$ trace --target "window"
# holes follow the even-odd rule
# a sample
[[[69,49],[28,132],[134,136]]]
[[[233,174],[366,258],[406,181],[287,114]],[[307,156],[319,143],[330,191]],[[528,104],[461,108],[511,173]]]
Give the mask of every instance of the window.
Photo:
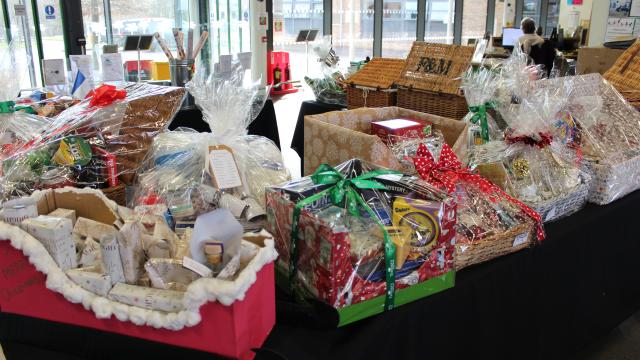
[[[41,79],[40,64],[38,58],[35,31],[32,15],[31,1],[19,0],[8,0],[7,3],[11,26],[13,46],[17,61],[28,65],[26,74],[18,74],[22,88],[38,87],[42,82]],[[16,16],[15,11],[15,5],[25,5],[26,16]]]
[[[483,38],[486,30],[487,2],[486,0],[464,0],[463,5],[463,16],[461,44],[466,46],[469,42],[469,40],[478,40]]]
[[[426,0],[425,35],[425,40],[426,42],[453,44],[453,28],[455,4],[455,0]]]
[[[323,0],[273,0],[273,46],[275,51],[288,51],[292,78],[297,79],[306,74],[312,77],[320,75],[320,64],[315,61],[316,57],[313,52],[313,45],[309,44],[309,56],[307,59],[307,50],[305,42],[297,43],[295,40],[300,30],[312,29],[319,30],[317,40],[320,40],[323,34]]]
[[[102,52],[102,45],[107,44],[107,30],[105,25],[104,6],[103,0],[82,0],[81,4],[82,9],[85,37],[87,42],[86,45],[86,54],[93,54],[97,60]]]
[[[332,37],[333,47],[343,64],[352,61],[364,60],[367,56],[372,57],[373,51],[374,0],[332,0]]]
[[[417,0],[390,0],[383,3],[383,21],[382,56],[387,57],[403,58],[407,56],[413,43],[416,39],[417,15]]]

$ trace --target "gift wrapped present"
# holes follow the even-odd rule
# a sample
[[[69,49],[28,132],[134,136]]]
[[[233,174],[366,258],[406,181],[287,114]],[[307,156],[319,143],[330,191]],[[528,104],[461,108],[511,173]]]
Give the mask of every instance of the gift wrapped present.
[[[141,206],[166,206],[171,231],[178,222],[181,227],[193,227],[197,217],[219,208],[227,209],[244,224],[246,230],[261,228],[266,218],[264,208],[264,190],[266,186],[286,181],[291,177],[284,166],[280,151],[272,141],[264,137],[247,135],[247,127],[260,112],[268,94],[256,84],[244,86],[241,68],[234,68],[231,77],[214,77],[206,78],[200,73],[187,85],[196,102],[203,112],[203,117],[209,124],[212,133],[198,133],[191,131],[173,131],[160,134],[154,139],[151,149],[137,178],[135,190],[131,205],[137,209]]]
[[[582,149],[559,135],[558,126],[558,119],[562,117],[562,110],[566,105],[566,93],[562,91],[550,92],[537,88],[521,100],[521,104],[502,108],[501,114],[509,126],[505,132],[504,141],[495,141],[474,147],[471,151],[471,167],[476,168],[482,174],[493,180],[500,185],[510,194],[536,210],[541,216],[544,222],[552,221],[571,214],[582,208],[586,202],[591,178],[590,174],[581,169]]]
[[[2,171],[2,199],[28,195],[36,189],[57,188],[67,186],[99,188],[118,203],[124,204],[124,187],[120,180],[128,184],[139,166],[154,136],[163,129],[173,117],[182,101],[185,89],[139,84],[134,84],[121,89],[108,85],[104,85],[92,91],[85,100],[48,120],[46,125],[37,124],[38,131],[30,130],[22,134],[23,140],[12,145],[10,151],[3,152]]]
[[[584,75],[539,81],[537,86],[551,93],[562,91],[567,94],[567,104],[564,109],[564,115],[558,119],[557,130],[566,143],[581,146],[584,156],[584,166],[594,175],[588,201],[602,205],[610,203],[640,188],[640,113],[623,98],[620,93],[598,74]]]
[[[458,270],[468,266],[486,261],[528,247],[544,238],[542,222],[539,214],[486,179],[464,167],[448,145],[444,143],[438,152],[421,143],[413,159],[416,170],[420,176],[431,184],[446,191],[456,199],[458,205],[456,226],[456,250],[455,263]]]
[[[299,297],[309,297],[323,301],[336,309],[342,325],[358,320],[441,290],[453,286],[453,264],[456,205],[452,198],[418,178],[378,167],[360,160],[350,160],[334,168],[324,164],[309,177],[269,188],[267,192],[267,209],[270,229],[276,239],[276,247],[281,255],[277,268],[281,275],[281,286],[292,291]]]
[[[388,168],[398,170],[404,170],[403,166],[399,163],[392,152],[386,144],[390,142],[384,141],[372,130],[372,123],[385,120],[404,119],[421,123],[421,129],[430,124],[429,130],[442,132],[446,141],[460,157],[465,155],[467,147],[466,139],[467,131],[467,126],[464,122],[396,107],[387,107],[383,108],[363,108],[345,111],[337,111],[316,115],[306,116],[304,120],[304,138],[305,156],[303,174],[310,174],[323,163],[331,165],[336,165],[355,157]]]

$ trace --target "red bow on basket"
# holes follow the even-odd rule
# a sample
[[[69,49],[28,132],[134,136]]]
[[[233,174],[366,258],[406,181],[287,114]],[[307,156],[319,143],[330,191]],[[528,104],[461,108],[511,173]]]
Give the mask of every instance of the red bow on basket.
[[[541,132],[531,135],[512,136],[508,133],[504,140],[509,144],[519,143],[520,142],[532,146],[536,146],[541,149],[551,144],[552,140],[552,135],[548,133]]]
[[[125,99],[127,94],[126,90],[118,90],[115,86],[106,84],[90,91],[85,98],[91,98],[89,105],[91,108],[96,106],[103,107],[111,104],[115,101]]]
[[[542,241],[545,237],[542,224],[541,216],[536,212],[525,204],[509,195],[496,185],[477,174],[473,173],[467,168],[463,168],[461,163],[448,144],[444,143],[441,152],[440,157],[437,164],[432,155],[424,144],[420,144],[415,157],[413,158],[416,170],[422,179],[439,188],[444,189],[449,193],[455,192],[456,184],[460,179],[477,185],[483,193],[488,195],[490,201],[496,202],[501,197],[506,199],[517,206],[528,216],[535,220],[536,224],[535,226],[538,240]]]

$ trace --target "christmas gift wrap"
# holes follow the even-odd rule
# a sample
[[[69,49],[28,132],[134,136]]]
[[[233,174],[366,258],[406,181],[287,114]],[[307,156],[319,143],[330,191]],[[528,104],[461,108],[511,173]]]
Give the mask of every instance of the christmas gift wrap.
[[[107,295],[109,299],[125,304],[152,310],[156,310],[170,312],[175,312],[180,311],[183,307],[182,301],[184,293],[178,291],[150,288],[120,283],[116,283]]]
[[[307,175],[312,173],[319,166],[324,163],[334,166],[355,157],[389,169],[399,170],[403,168],[383,140],[376,135],[372,128],[374,122],[396,119],[410,119],[414,122],[419,122],[422,129],[430,124],[430,130],[437,130],[442,132],[445,140],[460,157],[465,155],[467,147],[466,139],[467,133],[467,124],[456,120],[395,107],[363,108],[345,111],[336,111],[323,114],[308,116],[304,118],[304,152],[305,156],[303,174]]]
[[[20,225],[24,230],[41,242],[62,270],[74,269],[77,265],[76,248],[71,233],[72,228],[70,219],[60,218],[41,215],[37,217],[24,220]]]
[[[277,266],[282,286],[301,298],[307,297],[321,300],[338,310],[341,326],[452,286],[454,276],[453,265],[456,205],[452,198],[418,178],[381,168],[360,160],[351,160],[334,168],[323,164],[312,176],[270,188],[267,192],[267,210],[269,222],[280,256]]]
[[[415,168],[419,175],[431,184],[446,191],[457,199],[458,206],[456,228],[456,255],[455,260],[457,269],[492,259],[527,247],[544,239],[544,234],[540,215],[523,203],[509,195],[499,187],[486,179],[464,167],[446,143],[437,151],[430,150],[424,143],[420,145],[414,158]]]
[[[102,296],[107,296],[113,285],[110,276],[101,272],[99,267],[88,267],[82,268],[68,270],[66,273],[72,281],[86,290]]]

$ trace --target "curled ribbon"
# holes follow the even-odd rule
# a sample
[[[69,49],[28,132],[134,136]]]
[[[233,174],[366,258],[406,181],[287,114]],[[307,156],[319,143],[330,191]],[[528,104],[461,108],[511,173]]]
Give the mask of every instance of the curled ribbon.
[[[530,146],[535,146],[542,149],[551,144],[552,140],[552,135],[548,133],[543,132],[539,132],[539,133],[531,135],[512,136],[508,134],[504,137],[507,144],[523,143]]]
[[[297,259],[298,221],[303,207],[325,196],[329,198],[334,205],[340,206],[344,205],[349,214],[356,217],[361,217],[360,208],[364,209],[367,213],[382,229],[384,240],[386,286],[385,301],[385,310],[393,309],[395,305],[395,254],[396,250],[385,227],[379,220],[377,215],[366,203],[358,193],[356,189],[387,189],[384,185],[372,179],[378,176],[389,174],[401,174],[397,171],[378,169],[350,179],[327,164],[321,164],[311,177],[315,184],[333,185],[331,187],[300,201],[295,205],[292,219],[289,276],[289,281],[292,293],[294,289],[292,285],[297,266]]]
[[[479,124],[481,129],[481,137],[485,143],[489,141],[489,133],[487,113],[487,109],[494,109],[495,105],[490,102],[474,106],[469,106],[469,111],[473,113],[473,115],[470,120],[474,124]]]
[[[457,182],[461,180],[475,184],[479,187],[482,192],[490,196],[490,200],[496,201],[498,197],[503,197],[520,208],[524,213],[535,221],[535,228],[538,241],[542,241],[545,237],[541,216],[536,212],[525,204],[509,195],[496,185],[477,174],[473,173],[467,168],[463,168],[461,163],[448,144],[444,143],[438,162],[436,162],[424,143],[419,145],[416,155],[413,160],[417,171],[421,178],[435,186],[444,189],[449,193],[455,192]]]
[[[118,90],[115,86],[106,84],[90,91],[85,98],[91,98],[89,103],[89,107],[96,107],[94,106],[102,107],[107,106],[111,104],[115,101],[125,99],[127,94],[126,90]]]

